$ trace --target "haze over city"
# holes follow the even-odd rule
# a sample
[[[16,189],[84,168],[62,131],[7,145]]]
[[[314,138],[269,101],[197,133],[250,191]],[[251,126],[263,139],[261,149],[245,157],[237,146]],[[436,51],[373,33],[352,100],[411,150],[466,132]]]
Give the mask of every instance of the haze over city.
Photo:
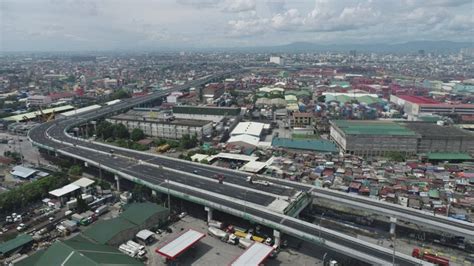
[[[323,0],[310,1],[260,0],[142,0],[135,1],[114,0],[3,0],[0,4],[1,20],[0,51],[68,51],[101,50],[154,50],[250,47],[282,45],[297,42],[306,42],[318,44],[388,44],[427,40],[438,41],[472,42],[474,34],[473,0],[434,0],[430,1],[416,0],[360,0],[356,1],[342,0],[335,1]]]

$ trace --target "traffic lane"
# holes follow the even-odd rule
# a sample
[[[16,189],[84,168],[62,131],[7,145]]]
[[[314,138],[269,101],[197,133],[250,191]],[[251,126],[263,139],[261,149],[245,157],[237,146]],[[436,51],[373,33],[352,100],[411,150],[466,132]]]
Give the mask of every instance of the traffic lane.
[[[315,228],[311,228],[304,225],[283,219],[279,216],[268,212],[262,211],[251,206],[243,205],[239,203],[225,199],[219,198],[213,195],[208,194],[193,190],[186,193],[189,195],[209,201],[218,203],[224,206],[268,220],[278,224],[279,223],[302,232],[310,234],[314,236],[318,236],[320,231]],[[388,262],[392,262],[392,258],[391,254],[387,254],[376,249],[367,248],[363,244],[347,240],[322,231],[321,233],[321,237],[329,241],[345,246],[372,256],[384,259]],[[396,262],[400,265],[416,265],[411,262],[396,258]],[[183,192],[183,188],[172,184],[168,184],[170,189]],[[296,237],[300,237],[299,235],[295,235]],[[345,255],[351,256],[349,253]]]
[[[161,181],[168,178],[175,182],[190,186],[208,190],[215,193],[232,197],[237,197],[259,205],[266,206],[273,202],[276,198],[268,195],[262,194],[252,191],[247,191],[246,189],[233,187],[223,184],[219,184],[217,180],[213,181],[204,179],[197,178],[165,169],[161,170],[150,166],[136,164],[134,160],[127,159],[122,157],[113,156],[109,156],[94,152],[78,148],[68,147],[65,151],[94,161],[104,166],[110,167],[117,170],[128,174],[134,177],[139,178],[146,176],[150,178],[156,178]],[[156,183],[155,184],[160,185],[160,183]]]
[[[277,198],[275,197],[240,188],[232,187],[224,184],[220,184],[217,180],[209,180],[197,178],[170,171],[164,170],[160,171],[153,167],[141,165],[136,165],[122,170],[122,171],[132,175],[132,176],[142,178],[140,177],[146,176],[150,178],[167,179],[185,185],[209,191],[218,194],[241,199],[253,203],[263,206],[267,206]]]

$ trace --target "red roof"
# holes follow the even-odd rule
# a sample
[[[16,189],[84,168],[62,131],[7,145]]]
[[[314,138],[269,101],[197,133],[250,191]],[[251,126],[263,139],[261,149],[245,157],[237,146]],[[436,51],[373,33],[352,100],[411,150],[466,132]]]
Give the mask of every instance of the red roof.
[[[419,104],[439,104],[441,103],[432,99],[420,96],[404,95],[398,95],[399,98],[412,103]]]

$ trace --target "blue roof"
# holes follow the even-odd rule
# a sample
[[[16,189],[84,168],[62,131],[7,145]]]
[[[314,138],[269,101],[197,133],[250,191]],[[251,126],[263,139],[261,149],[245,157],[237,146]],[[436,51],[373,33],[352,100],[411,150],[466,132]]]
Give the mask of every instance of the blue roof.
[[[296,139],[280,138],[273,138],[272,143],[272,147],[280,147],[292,149],[308,150],[313,151],[326,152],[337,153],[338,150],[335,144],[329,141],[325,140]]]

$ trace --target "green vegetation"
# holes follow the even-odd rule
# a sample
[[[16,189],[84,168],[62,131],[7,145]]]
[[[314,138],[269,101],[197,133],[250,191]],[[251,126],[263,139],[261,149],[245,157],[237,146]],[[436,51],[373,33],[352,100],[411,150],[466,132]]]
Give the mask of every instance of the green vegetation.
[[[145,137],[144,133],[141,129],[137,128],[134,128],[131,133],[130,136],[130,137],[133,141],[137,141],[141,140]]]
[[[16,152],[9,151],[5,151],[4,154],[4,156],[9,158],[13,159],[16,164],[17,164],[21,162],[22,156],[20,153]]]
[[[88,205],[82,197],[80,194],[77,198],[77,211],[78,213],[82,213],[88,210],[89,210],[89,206]]]
[[[401,152],[392,151],[387,154],[387,156],[391,161],[400,162],[404,162],[406,160],[406,156]]]
[[[151,198],[151,190],[145,186],[140,184],[135,184],[133,189],[132,192],[132,200],[135,202],[142,202],[146,201]]]
[[[83,171],[82,167],[78,165],[74,165],[69,168],[68,175],[76,177],[81,176]]]
[[[180,142],[182,148],[185,149],[190,149],[196,147],[198,144],[197,136],[195,135],[192,136],[192,137],[186,134],[185,136],[184,134]]]
[[[40,200],[48,195],[48,192],[55,189],[63,186],[67,184],[68,180],[66,175],[62,173],[57,173],[40,179],[33,182],[24,184],[7,192],[0,194],[0,213],[6,213],[20,209],[30,206],[34,202]]]
[[[123,89],[122,89],[115,91],[111,96],[112,100],[128,98],[132,97],[131,96],[130,92],[127,91]]]

